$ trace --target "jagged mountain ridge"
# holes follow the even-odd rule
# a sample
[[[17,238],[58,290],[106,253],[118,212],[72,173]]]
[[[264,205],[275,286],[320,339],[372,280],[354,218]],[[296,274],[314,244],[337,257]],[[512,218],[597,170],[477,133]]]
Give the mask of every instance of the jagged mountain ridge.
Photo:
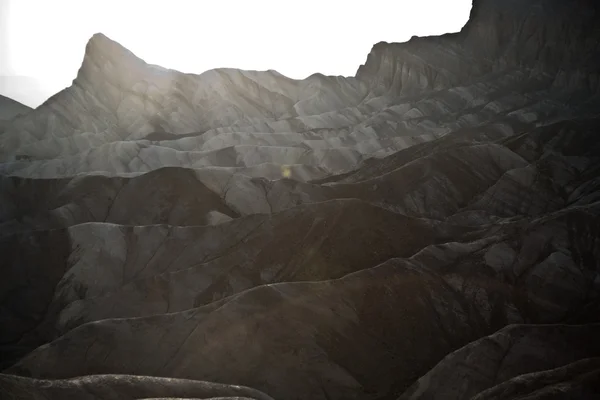
[[[474,398],[549,398],[597,396],[597,349],[585,345],[596,332],[600,307],[599,155],[598,124],[598,8],[594,2],[477,0],[466,27],[459,33],[375,46],[353,79],[315,75],[298,82],[273,72],[218,70],[195,76],[150,66],[101,34],[91,40],[75,84],[11,125],[2,134],[1,242],[4,254],[1,315],[12,329],[3,331],[0,348],[6,369],[0,377],[0,390],[20,398],[59,398],[84,386],[87,397],[196,396],[206,382],[187,390],[190,381],[153,380],[154,375],[252,387],[235,392],[254,398],[319,399]],[[465,358],[483,368],[462,368]],[[546,343],[552,343],[554,354],[546,359]],[[535,363],[523,344],[535,349]],[[480,380],[479,372],[498,375]],[[222,385],[220,395],[232,395]],[[508,363],[497,362],[500,353]]]
[[[82,150],[99,144],[98,140],[114,143],[122,140],[141,139],[157,130],[176,134],[201,133],[213,130],[231,132],[297,132],[345,128],[352,139],[381,139],[368,128],[374,112],[380,116],[382,108],[393,105],[407,95],[454,88],[478,82],[501,68],[504,81],[511,68],[517,68],[529,76],[550,76],[558,90],[579,78],[588,81],[577,86],[597,94],[598,77],[590,72],[582,76],[581,69],[590,69],[594,64],[589,59],[598,42],[593,17],[578,18],[579,26],[573,31],[590,39],[579,41],[579,37],[566,37],[569,46],[546,46],[538,36],[547,28],[534,29],[529,41],[538,48],[531,52],[514,45],[523,43],[527,25],[533,23],[529,10],[535,9],[535,5],[516,6],[487,0],[473,8],[471,22],[460,33],[437,38],[416,38],[405,44],[380,43],[374,46],[365,65],[359,68],[356,78],[328,77],[316,74],[302,81],[291,80],[273,71],[262,72],[225,69],[209,71],[201,75],[183,74],[146,64],[123,47],[100,34],[93,37],[87,47],[82,66],[72,86],[50,99],[25,121],[16,121],[3,136],[4,161],[8,155],[37,158],[49,156],[37,154],[27,147],[21,155],[21,147],[31,145],[52,133],[53,141],[44,143],[45,152],[52,151],[57,138],[71,138],[67,145]],[[542,9],[567,26],[576,7],[570,7],[566,14],[561,1],[546,2]],[[520,29],[507,44],[496,24],[504,12],[509,14],[504,18]],[[473,98],[477,93],[453,92],[454,96],[465,102],[482,100]],[[482,59],[478,44],[484,42],[487,49],[494,47],[494,57],[487,56]],[[544,56],[531,61],[519,57],[522,53],[535,54],[539,52]],[[95,115],[80,120],[75,115],[75,110],[84,115]],[[576,43],[583,48],[574,53],[572,43]],[[428,112],[417,108],[417,118]],[[497,91],[507,84],[499,81]],[[449,132],[441,125],[439,134]],[[431,138],[432,129],[429,125],[427,134]],[[8,173],[15,167],[7,165]],[[543,92],[543,98],[553,97]],[[350,129],[362,123],[368,125]]]

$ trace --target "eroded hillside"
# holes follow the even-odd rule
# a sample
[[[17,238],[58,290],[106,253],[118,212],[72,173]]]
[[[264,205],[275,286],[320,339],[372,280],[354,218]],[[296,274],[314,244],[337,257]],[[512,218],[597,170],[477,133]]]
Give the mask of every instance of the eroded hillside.
[[[513,1],[475,0],[470,20],[460,33],[413,39],[406,43],[377,43],[354,77],[313,76],[295,81],[273,71],[212,70],[195,76],[148,64],[100,33],[87,44],[84,61],[73,84],[40,106],[0,126],[0,246],[2,250],[0,357],[4,371],[0,376],[0,393],[15,399],[247,398],[256,399],[508,399],[595,398],[599,396],[600,266],[600,13],[594,1],[539,0]]]

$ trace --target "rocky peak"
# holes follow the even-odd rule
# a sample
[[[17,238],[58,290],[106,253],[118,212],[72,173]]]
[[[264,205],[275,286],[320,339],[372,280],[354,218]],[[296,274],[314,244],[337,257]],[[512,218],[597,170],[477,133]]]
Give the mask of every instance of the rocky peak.
[[[86,46],[83,61],[76,79],[79,83],[90,82],[102,83],[107,79],[111,82],[118,80],[126,79],[130,76],[137,75],[147,68],[147,64],[132,52],[117,42],[100,33],[96,33],[91,37]]]
[[[101,55],[113,59],[117,61],[124,58],[137,58],[132,52],[117,42],[109,38],[102,33],[95,33],[89,40],[86,46],[85,57],[94,57],[97,55]]]

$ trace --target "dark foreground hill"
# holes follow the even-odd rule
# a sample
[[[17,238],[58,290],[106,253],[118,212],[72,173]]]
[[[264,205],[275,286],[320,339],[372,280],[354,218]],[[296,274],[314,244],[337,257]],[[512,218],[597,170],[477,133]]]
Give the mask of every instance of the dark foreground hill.
[[[395,44],[377,43],[354,78],[314,75],[298,82],[271,71],[211,70],[198,76],[147,64],[100,33],[90,40],[83,63],[74,84],[32,111],[11,120],[0,132],[0,327],[0,395],[14,399],[140,399],[158,398],[325,399],[592,399],[600,397],[600,161],[600,13],[592,1],[537,0],[517,1],[475,0],[470,20],[461,32]]]

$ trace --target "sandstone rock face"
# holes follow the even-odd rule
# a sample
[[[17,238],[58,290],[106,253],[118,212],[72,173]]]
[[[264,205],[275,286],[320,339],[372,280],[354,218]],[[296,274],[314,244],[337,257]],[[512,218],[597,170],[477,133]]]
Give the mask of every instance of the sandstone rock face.
[[[475,0],[469,21],[461,32],[395,44],[377,43],[354,78],[314,75],[299,82],[272,71],[213,70],[194,76],[148,64],[100,33],[89,41],[81,69],[72,86],[0,127],[0,327],[0,397],[19,399],[239,398],[244,399],[499,399],[598,398],[600,394],[600,232],[600,11],[595,2]]]

